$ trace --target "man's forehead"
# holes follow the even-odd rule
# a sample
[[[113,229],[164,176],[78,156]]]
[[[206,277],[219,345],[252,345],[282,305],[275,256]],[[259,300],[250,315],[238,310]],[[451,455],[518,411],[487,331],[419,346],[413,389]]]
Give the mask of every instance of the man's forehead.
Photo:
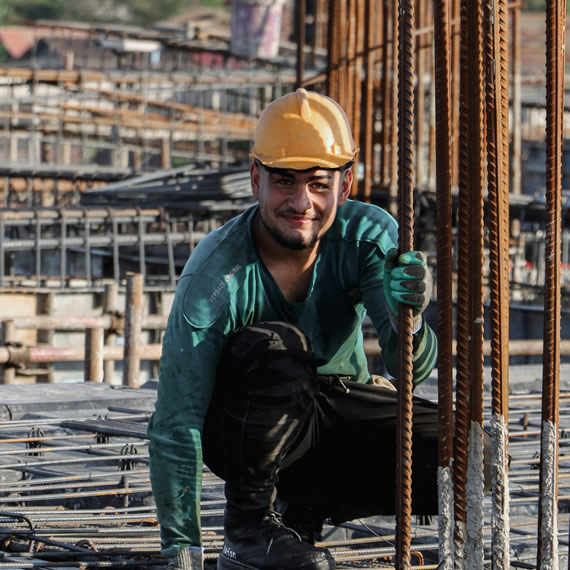
[[[303,179],[326,178],[330,179],[334,178],[335,170],[320,167],[316,167],[304,170],[287,169],[277,168],[269,168],[265,167],[270,174],[281,176],[285,176],[296,179]]]

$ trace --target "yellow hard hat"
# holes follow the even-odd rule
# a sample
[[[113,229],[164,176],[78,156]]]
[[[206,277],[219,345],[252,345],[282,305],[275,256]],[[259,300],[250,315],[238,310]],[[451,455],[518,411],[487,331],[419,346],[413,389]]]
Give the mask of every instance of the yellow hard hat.
[[[347,116],[341,106],[331,98],[301,88],[277,99],[268,105],[259,118],[257,125],[254,145],[250,157],[259,160],[263,165],[275,168],[302,170],[316,167],[329,168],[338,168],[353,160],[358,150],[355,146]]]

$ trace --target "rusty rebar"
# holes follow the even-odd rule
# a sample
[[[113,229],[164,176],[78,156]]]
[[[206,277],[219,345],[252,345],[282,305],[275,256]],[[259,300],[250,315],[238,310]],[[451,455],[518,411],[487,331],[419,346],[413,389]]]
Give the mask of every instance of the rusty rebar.
[[[398,186],[398,121],[398,98],[399,72],[400,74],[398,52],[399,54],[399,10],[400,0],[392,0],[392,12],[391,16],[392,38],[390,85],[390,156],[389,178],[390,210],[394,213],[394,206],[397,200]]]
[[[482,491],[482,472],[477,474],[478,466],[482,468],[482,448],[482,443],[483,337],[482,268],[483,236],[483,141],[482,132],[484,128],[482,70],[482,21],[481,7],[478,0],[462,0],[461,4],[460,101],[460,155],[459,184],[458,262],[457,360],[455,474],[455,516],[456,563],[459,568],[463,567],[469,557],[482,557],[482,542],[479,529],[483,521],[473,520],[482,517],[482,501],[478,498]],[[481,490],[475,489],[467,494],[467,486],[478,486],[480,478]],[[471,561],[473,567],[477,567],[477,562]]]
[[[440,563],[443,570],[453,568],[452,547],[452,517],[453,501],[452,490],[446,488],[451,474],[453,447],[452,417],[453,413],[452,335],[453,319],[452,302],[453,298],[452,285],[452,215],[450,125],[450,61],[449,0],[435,0],[434,5],[434,77],[436,113],[436,169],[437,261],[437,320],[438,342],[438,395],[439,433],[438,446],[440,507],[439,508],[439,527]]]
[[[539,517],[538,564],[540,569],[552,568],[554,563],[558,564],[557,516],[558,512],[558,440],[557,427],[559,422],[560,350],[561,312],[560,308],[561,224],[564,103],[565,24],[566,0],[546,0],[546,90],[547,108],[546,135],[546,212],[545,235],[546,265],[544,305],[544,336],[542,422]]]
[[[452,169],[451,173],[452,179],[452,187],[458,187],[459,183],[459,152],[460,138],[459,133],[460,123],[459,118],[460,96],[460,33],[461,23],[460,12],[461,0],[451,0],[451,19],[450,28],[451,38],[450,42],[451,50],[451,58],[450,62],[451,74],[451,91],[450,95],[451,99],[451,143]]]
[[[297,49],[296,70],[296,83],[295,87],[298,88],[303,85],[305,70],[305,55],[306,33],[306,0],[297,0],[295,4],[295,13]],[[315,27],[313,24],[313,35],[315,32]]]
[[[492,545],[493,567],[499,569],[510,568],[510,556],[508,539],[509,527],[509,495],[507,471],[508,380],[509,360],[509,167],[507,33],[508,10],[505,0],[484,3],[485,22],[485,66],[486,76],[488,205],[490,270],[489,268],[492,384],[492,434],[493,438],[492,455],[493,504],[492,513],[493,526]]]
[[[381,133],[380,138],[381,142],[380,157],[380,181],[383,186],[387,186],[389,179],[389,165],[390,131],[389,126],[390,118],[391,84],[390,74],[391,66],[389,38],[389,28],[391,9],[390,0],[384,0],[382,4],[382,31],[381,42],[383,47],[382,52],[382,60],[381,67],[382,71],[381,80]]]
[[[363,98],[362,93],[363,83],[362,78],[364,61],[363,56],[365,48],[364,40],[366,32],[366,24],[364,20],[365,4],[365,0],[354,0],[354,8],[353,6],[355,27],[354,34],[354,43],[355,51],[352,56],[354,60],[349,80],[349,85],[352,92],[352,122],[354,137],[359,147],[362,148],[362,144],[361,140],[366,136],[362,134],[361,126]],[[357,174],[358,167],[356,163],[353,167],[354,173],[352,195],[356,197],[359,195],[359,178]],[[364,125],[364,129],[373,128],[373,123]]]
[[[512,47],[511,51],[512,71],[512,130],[512,159],[511,163],[512,175],[511,190],[513,194],[521,194],[521,34],[520,17],[521,7],[518,5],[512,8]]]
[[[364,99],[364,114],[363,121],[364,131],[362,137],[361,151],[364,164],[364,176],[362,190],[362,196],[364,201],[370,201],[371,197],[371,187],[374,170],[373,133],[374,135],[374,61],[375,59],[373,51],[374,43],[374,33],[375,11],[380,9],[373,0],[366,0],[365,4],[364,25],[365,23],[364,38],[364,62],[365,76]],[[383,51],[386,51],[385,45]]]
[[[414,218],[413,194],[414,190],[414,45],[414,0],[395,0],[399,8],[398,28],[399,32],[398,53],[400,78],[399,83],[398,128],[398,202],[399,244],[400,252],[413,251],[414,245],[413,222]],[[397,519],[396,540],[396,565],[398,569],[410,568],[411,522],[412,434],[413,347],[412,326],[412,308],[399,304],[399,370],[397,451],[396,515]]]

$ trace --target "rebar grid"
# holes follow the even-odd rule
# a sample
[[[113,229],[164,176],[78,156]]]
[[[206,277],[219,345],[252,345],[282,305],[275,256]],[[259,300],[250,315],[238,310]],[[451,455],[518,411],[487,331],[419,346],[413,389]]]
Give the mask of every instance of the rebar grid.
[[[159,556],[159,532],[146,469],[119,470],[125,445],[145,446],[148,441],[111,435],[105,463],[91,463],[90,444],[53,448],[45,458],[38,456],[38,462],[45,461],[44,474],[37,474],[30,468],[30,478],[0,483],[0,541],[10,534],[14,544],[43,544],[39,551],[32,554],[13,552],[7,547],[0,561],[0,568],[14,567],[24,561],[37,567],[57,567],[58,560],[70,564],[86,560],[96,568],[111,564],[142,568],[165,564]],[[510,543],[517,561],[526,561],[536,556],[536,514],[538,507],[540,431],[532,426],[540,426],[541,411],[536,394],[513,397],[510,409],[509,431],[511,462],[510,489],[513,507],[518,511],[517,522],[511,522]],[[395,567],[396,539],[393,519],[381,517],[350,523],[337,528],[325,527],[324,545],[331,549],[339,568],[364,567]],[[224,501],[221,481],[205,470],[202,503],[204,540],[208,561],[213,561],[222,547],[222,521]],[[426,526],[412,525],[410,553],[414,568],[419,560],[415,553],[422,553],[425,567],[436,568],[439,543],[436,524]],[[11,456],[15,452],[26,453],[19,436],[29,432],[30,422],[16,420],[2,424],[3,433],[7,440],[0,439],[0,453]],[[486,561],[492,557],[492,533],[490,497],[485,497],[484,548]],[[46,434],[33,439],[47,446],[52,446],[52,433],[62,421],[47,418],[32,420]],[[563,455],[560,459],[560,501],[570,501],[570,466]],[[563,408],[560,427],[561,445],[568,447],[565,435],[570,432],[570,394],[566,393],[561,400]],[[26,461],[17,464],[12,462],[0,466],[2,477],[25,477]],[[557,533],[561,543],[567,540],[568,513],[558,515],[563,532]],[[80,550],[88,539],[96,549],[86,559]],[[487,399],[485,409],[485,423],[492,418],[491,402]],[[47,461],[50,455],[59,455],[59,462]],[[83,462],[67,463],[68,455]],[[86,442],[93,440],[91,434],[82,434]],[[141,450],[130,459],[146,454]]]

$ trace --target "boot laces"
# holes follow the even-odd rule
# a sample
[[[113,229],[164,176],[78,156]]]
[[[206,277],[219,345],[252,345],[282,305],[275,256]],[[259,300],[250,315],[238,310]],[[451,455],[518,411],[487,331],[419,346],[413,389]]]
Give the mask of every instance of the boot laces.
[[[269,540],[266,555],[270,552],[275,537],[276,531],[279,531],[287,533],[293,536],[296,540],[302,541],[301,536],[293,529],[285,525],[280,514],[274,511],[268,511],[264,517],[262,523],[266,531],[266,535]]]

